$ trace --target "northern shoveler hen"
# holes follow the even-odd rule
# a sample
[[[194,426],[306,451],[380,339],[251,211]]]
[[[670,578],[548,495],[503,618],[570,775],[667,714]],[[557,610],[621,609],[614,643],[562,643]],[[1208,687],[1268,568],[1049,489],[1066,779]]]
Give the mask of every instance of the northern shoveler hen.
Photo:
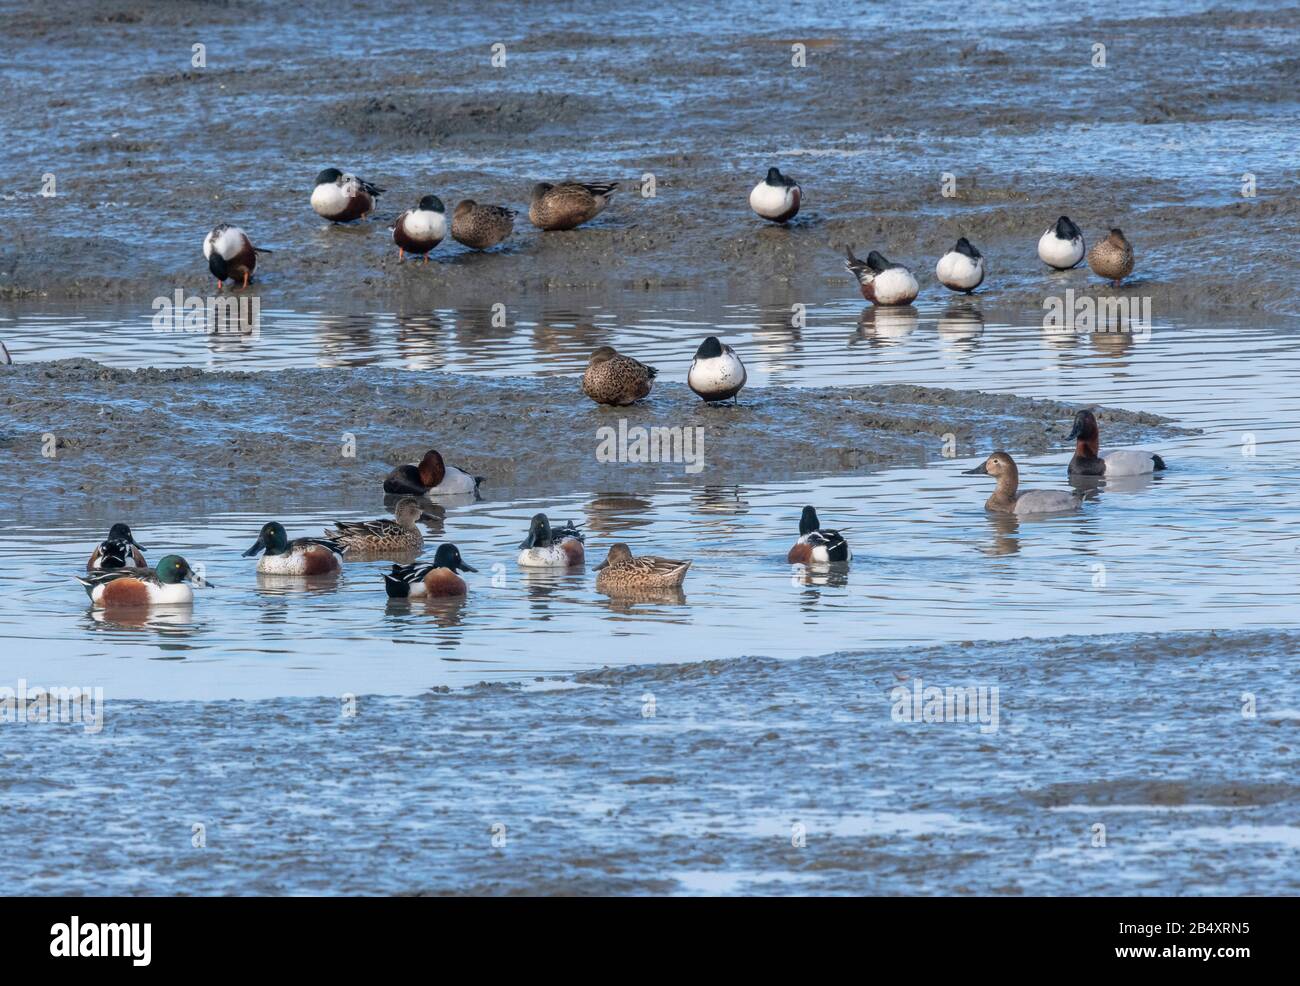
[[[823,564],[849,562],[853,556],[846,541],[839,531],[822,529],[815,508],[811,506],[804,506],[799,527],[800,536],[788,553],[787,560],[788,564]]]
[[[478,250],[486,250],[504,241],[512,232],[516,210],[494,205],[481,205],[470,199],[459,201],[454,211],[451,231],[453,238],[465,246]]]
[[[985,276],[985,262],[981,253],[964,237],[960,237],[953,249],[941,258],[936,267],[936,274],[939,281],[950,290],[971,293],[981,284]]]
[[[211,273],[217,280],[217,291],[221,290],[225,280],[242,281],[241,287],[247,288],[257,262],[257,254],[274,252],[268,249],[255,247],[241,228],[228,223],[221,223],[209,232],[203,241],[203,252]]]
[[[424,195],[416,207],[400,214],[392,228],[393,240],[399,248],[399,263],[403,260],[406,253],[424,256],[424,262],[428,263],[428,254],[446,237],[447,227],[444,203],[435,195]]]
[[[581,183],[566,181],[558,184],[538,183],[532,189],[529,211],[529,219],[534,226],[545,231],[556,231],[572,229],[592,219],[605,209],[618,186],[618,182],[597,183]]]
[[[628,545],[624,543],[614,543],[610,548],[606,560],[595,566],[597,573],[596,590],[608,593],[624,590],[660,589],[681,586],[692,561],[673,560],[649,555],[634,557]]]
[[[1039,257],[1044,263],[1058,270],[1072,269],[1083,259],[1085,252],[1085,244],[1082,232],[1067,216],[1061,216],[1052,227],[1048,228],[1041,236],[1037,248]]]
[[[738,399],[738,394],[747,381],[747,373],[743,363],[732,347],[721,344],[717,336],[709,336],[698,347],[688,371],[687,380],[689,388],[709,404],[734,398]]]
[[[1122,281],[1132,273],[1134,266],[1134,253],[1131,245],[1119,228],[1111,228],[1106,238],[1093,246],[1087,257],[1089,267],[1099,276],[1110,280],[1113,287],[1118,287]]]
[[[582,380],[582,392],[596,403],[618,406],[628,405],[649,396],[658,370],[631,357],[618,353],[613,347],[605,346],[595,350],[592,354]]]
[[[318,174],[311,198],[311,206],[318,215],[332,222],[341,223],[363,218],[374,210],[376,200],[384,190],[351,174],[344,173],[336,168],[327,168]]]
[[[345,551],[355,554],[370,552],[400,552],[417,551],[424,545],[423,535],[418,525],[422,521],[435,519],[424,511],[418,500],[412,497],[403,497],[395,506],[395,517],[359,522],[336,522],[334,527],[324,532],[326,539],[342,545]]]
[[[1011,456],[1002,450],[990,455],[986,461],[976,468],[964,472],[968,475],[982,474],[992,476],[997,480],[995,491],[986,503],[986,510],[998,513],[1008,513],[1020,516],[1031,514],[1056,513],[1078,509],[1082,502],[1082,494],[1051,490],[1036,490],[1018,491],[1018,469]]]
[[[585,560],[584,542],[585,537],[571,521],[564,527],[553,530],[545,513],[538,513],[531,519],[528,536],[521,542],[517,563],[522,567],[565,568],[583,564]]]
[[[877,251],[871,251],[864,262],[853,254],[851,247],[846,247],[846,257],[845,266],[858,280],[863,297],[874,304],[883,305],[909,305],[919,294],[918,282],[908,268],[890,261]]]
[[[344,546],[329,538],[301,538],[290,541],[284,528],[279,522],[268,522],[263,526],[255,543],[242,554],[245,558],[264,552],[257,565],[258,573],[278,575],[320,575],[339,571],[342,566]]]
[[[132,607],[191,603],[193,599],[192,589],[185,581],[198,581],[187,561],[179,555],[165,555],[154,569],[119,569],[95,571],[86,576],[76,576],[77,581],[86,589],[94,607]],[[203,580],[202,585],[211,585]]]
[[[106,571],[127,568],[144,569],[148,567],[140,545],[136,542],[129,526],[123,523],[115,523],[110,529],[107,538],[95,548],[86,565],[87,571]]]
[[[475,493],[485,478],[473,476],[457,467],[446,465],[440,453],[432,449],[426,452],[418,464],[406,464],[394,468],[384,482],[383,491],[389,494],[405,494],[419,496],[437,496]]]
[[[456,570],[476,573],[477,569],[464,562],[455,544],[446,543],[439,546],[432,565],[415,564],[404,566],[394,565],[392,571],[384,575],[385,590],[389,598],[397,599],[463,596],[467,594],[467,586]]]
[[[1090,410],[1081,410],[1076,413],[1071,431],[1067,438],[1076,441],[1076,451],[1068,466],[1067,474],[1073,476],[1132,476],[1143,475],[1166,469],[1166,464],[1160,455],[1143,450],[1118,450],[1099,457],[1099,427],[1095,416]]]
[[[801,187],[792,179],[784,175],[775,167],[771,167],[766,177],[753,188],[749,196],[749,206],[760,217],[775,223],[785,223],[795,217],[799,210],[801,202]]]

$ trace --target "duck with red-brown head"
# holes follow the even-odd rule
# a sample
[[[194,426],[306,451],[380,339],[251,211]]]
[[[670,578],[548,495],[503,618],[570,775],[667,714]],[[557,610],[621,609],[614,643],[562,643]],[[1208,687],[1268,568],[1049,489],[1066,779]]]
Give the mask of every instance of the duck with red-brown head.
[[[383,483],[384,493],[420,496],[438,496],[476,493],[485,477],[476,477],[461,469],[446,464],[441,454],[437,450],[429,449],[417,464],[403,464],[394,468]]]
[[[1084,409],[1077,412],[1068,438],[1076,443],[1075,453],[1070,462],[1067,471],[1069,476],[1103,476],[1114,477],[1143,475],[1166,469],[1166,463],[1158,454],[1142,450],[1120,450],[1108,453],[1105,457],[1099,456],[1099,427],[1096,417],[1092,411]]]

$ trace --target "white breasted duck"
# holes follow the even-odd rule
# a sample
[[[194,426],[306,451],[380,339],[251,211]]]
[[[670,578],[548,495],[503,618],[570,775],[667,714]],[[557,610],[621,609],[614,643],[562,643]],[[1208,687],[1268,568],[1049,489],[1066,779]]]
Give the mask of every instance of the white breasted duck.
[[[863,297],[874,304],[883,305],[909,305],[919,294],[919,283],[907,267],[890,261],[877,251],[871,251],[864,262],[853,255],[851,247],[846,247],[846,257],[845,266],[858,280]]]
[[[285,528],[278,522],[268,522],[263,526],[255,543],[242,554],[245,558],[264,552],[257,565],[257,571],[264,574],[304,576],[335,573],[341,569],[345,547],[338,542],[328,538],[301,538],[289,541]]]
[[[87,571],[104,571],[128,568],[144,569],[148,567],[141,546],[135,540],[129,526],[123,523],[114,523],[111,528],[106,539],[95,548],[86,565]]]
[[[815,508],[810,505],[803,508],[799,528],[800,536],[788,553],[787,563],[804,565],[839,563],[849,562],[852,557],[851,549],[839,531],[822,529]]]
[[[311,198],[311,206],[316,213],[329,221],[339,223],[353,221],[364,217],[375,209],[375,201],[385,190],[350,174],[345,173],[336,168],[327,168],[318,174]]]
[[[1094,414],[1088,410],[1081,410],[1076,413],[1071,431],[1067,438],[1076,441],[1076,451],[1068,466],[1068,476],[1100,476],[1115,477],[1143,475],[1166,469],[1166,464],[1160,455],[1143,450],[1118,450],[1099,457],[1099,427]]]
[[[446,465],[439,451],[429,449],[418,464],[405,464],[394,468],[384,482],[383,489],[386,494],[403,494],[419,496],[438,496],[476,493],[484,478],[472,475],[454,466]]]
[[[721,344],[717,336],[709,336],[699,346],[688,371],[687,385],[706,402],[714,403],[734,398],[738,401],[738,394],[747,381],[747,373],[743,363],[732,347]]]
[[[384,574],[385,591],[390,599],[458,597],[467,595],[467,585],[456,571],[474,572],[478,570],[462,560],[458,549],[454,544],[444,543],[436,551],[434,561],[431,565],[416,564],[404,566],[394,565],[391,572]]]
[[[228,223],[221,223],[209,232],[203,241],[203,252],[210,271],[217,280],[217,291],[221,290],[225,280],[242,281],[241,287],[246,289],[257,262],[257,254],[273,252],[269,249],[255,247],[241,228]]]
[[[943,285],[951,290],[970,294],[981,284],[985,276],[985,261],[983,255],[964,237],[960,237],[952,250],[945,254],[939,261],[936,268],[937,278]]]
[[[967,475],[979,474],[993,476],[997,481],[995,491],[984,505],[989,512],[1013,514],[1019,516],[1038,514],[1061,513],[1076,510],[1082,505],[1083,494],[1052,490],[1019,490],[1018,468],[1009,454],[1003,451],[996,451],[990,455],[984,463],[963,473]]]
[[[585,537],[571,521],[562,528],[553,529],[545,513],[538,513],[531,519],[528,536],[521,542],[517,563],[522,567],[555,568],[566,568],[583,564],[585,559],[584,542]]]
[[[760,217],[775,223],[785,223],[795,217],[799,210],[801,202],[801,188],[794,180],[781,174],[778,168],[771,167],[765,178],[754,187],[749,196],[749,206]]]
[[[156,569],[117,569],[92,572],[86,576],[76,576],[77,580],[86,590],[94,607],[101,608],[126,607],[139,607],[155,605],[181,605],[193,603],[193,592],[187,581],[194,582],[197,578],[185,559],[177,555],[167,555],[160,560]],[[202,585],[211,585],[203,580]]]
[[[1085,244],[1082,232],[1067,216],[1060,216],[1053,226],[1044,231],[1038,242],[1037,248],[1040,259],[1049,266],[1059,270],[1066,270],[1077,266],[1085,254]]]
[[[422,197],[416,207],[400,214],[392,230],[394,243],[399,247],[399,263],[403,260],[405,253],[424,256],[424,262],[428,263],[428,255],[447,235],[447,223],[444,204],[436,195],[429,194]]]

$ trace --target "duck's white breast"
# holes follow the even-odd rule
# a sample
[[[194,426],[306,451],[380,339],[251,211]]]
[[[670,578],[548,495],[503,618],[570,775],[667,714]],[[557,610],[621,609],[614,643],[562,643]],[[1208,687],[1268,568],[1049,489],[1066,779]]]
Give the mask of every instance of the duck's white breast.
[[[779,216],[789,211],[793,204],[793,187],[788,188],[773,186],[763,181],[754,187],[749,196],[749,202],[751,209],[759,215],[766,218]]]
[[[446,236],[446,216],[432,210],[423,210],[417,209],[407,213],[404,225],[405,231],[411,236],[418,239],[430,239],[441,240]]]
[[[557,545],[541,548],[536,547],[523,549],[518,557],[517,563],[522,567],[569,567],[568,555]]]
[[[1038,244],[1038,254],[1043,261],[1051,266],[1061,269],[1068,269],[1079,263],[1084,255],[1084,242],[1081,237],[1073,240],[1062,240],[1057,237],[1053,228],[1049,228],[1041,237]]]
[[[702,359],[698,357],[694,359],[688,372],[688,384],[698,391],[714,392],[728,390],[742,383],[747,376],[742,362],[734,353],[725,351],[720,356]]]
[[[891,267],[875,276],[873,287],[877,303],[882,304],[906,304],[915,299],[919,289],[918,283],[913,275],[907,269],[900,267]]]
[[[311,197],[311,205],[316,212],[323,216],[335,215],[344,210],[348,204],[348,196],[343,189],[334,183],[325,183],[316,186]]]
[[[937,278],[946,285],[953,285],[963,288],[972,288],[981,282],[983,275],[983,258],[977,261],[966,255],[954,250],[944,255],[936,267]]]

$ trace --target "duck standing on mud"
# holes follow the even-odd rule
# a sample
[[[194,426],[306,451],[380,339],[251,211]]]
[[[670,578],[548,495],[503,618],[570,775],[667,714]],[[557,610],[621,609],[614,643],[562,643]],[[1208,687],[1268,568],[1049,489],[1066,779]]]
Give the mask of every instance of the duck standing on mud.
[[[775,223],[783,224],[794,218],[799,210],[801,202],[801,187],[792,179],[784,175],[775,167],[771,167],[766,177],[753,188],[749,196],[749,206],[759,217]]]
[[[1131,245],[1119,228],[1111,228],[1107,237],[1093,246],[1087,257],[1089,266],[1098,276],[1111,280],[1111,287],[1119,287],[1122,281],[1131,274],[1134,267],[1134,253]]]
[[[1085,242],[1081,229],[1066,216],[1060,216],[1054,225],[1046,230],[1040,237],[1037,247],[1038,255],[1043,262],[1059,271],[1074,268],[1083,259],[1085,252]]]
[[[602,212],[607,207],[619,182],[585,183],[566,181],[558,184],[538,183],[532,189],[529,211],[530,223],[544,231],[559,231],[572,229],[590,220]]]
[[[717,336],[709,336],[698,347],[687,374],[688,386],[707,403],[715,403],[734,398],[738,401],[738,394],[747,381],[747,373],[743,363],[732,347],[721,344]]]
[[[939,281],[950,290],[970,294],[981,284],[985,276],[985,263],[983,255],[963,236],[957,242],[953,249],[944,255],[937,264],[936,275]]]
[[[323,218],[335,223],[343,223],[363,218],[374,210],[376,200],[384,190],[351,174],[346,174],[335,168],[328,168],[319,173],[310,201],[313,210]]]
[[[650,394],[658,370],[631,357],[618,353],[613,347],[605,346],[597,349],[592,354],[582,380],[582,392],[596,403],[617,406],[626,406],[643,399]]]
[[[221,291],[225,280],[242,281],[241,288],[247,288],[252,274],[256,266],[258,253],[272,253],[269,249],[255,247],[241,228],[228,223],[221,223],[209,232],[204,240],[203,251],[211,272],[217,280],[217,290]]]
[[[452,235],[455,240],[472,249],[487,250],[505,240],[512,232],[516,210],[494,205],[481,205],[470,198],[458,203],[453,214]]]
[[[858,281],[863,297],[874,304],[888,306],[909,305],[919,294],[919,286],[915,277],[907,267],[890,261],[877,251],[870,251],[865,261],[859,259],[853,253],[851,247],[846,247],[845,267]]]
[[[403,260],[406,253],[424,257],[424,263],[428,263],[428,254],[446,237],[447,227],[444,203],[436,196],[430,194],[422,197],[416,207],[400,214],[392,230],[393,240],[399,248],[399,263]]]

